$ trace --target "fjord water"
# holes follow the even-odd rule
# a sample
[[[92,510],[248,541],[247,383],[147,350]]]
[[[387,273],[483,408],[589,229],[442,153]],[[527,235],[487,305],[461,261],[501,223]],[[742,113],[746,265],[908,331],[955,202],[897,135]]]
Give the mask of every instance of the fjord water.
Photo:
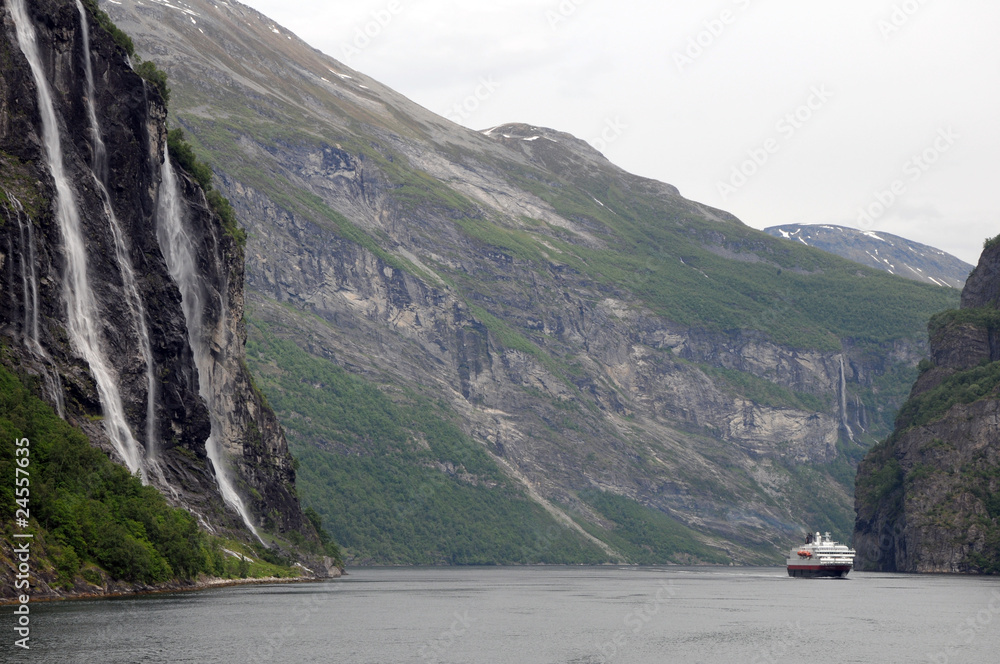
[[[789,579],[783,568],[532,567],[528,568],[354,568],[346,578],[326,583],[239,587],[137,598],[39,604],[32,607],[32,654],[45,662],[338,662],[354,664],[439,662],[452,663],[568,664],[698,662],[995,662],[1000,651],[1000,578],[854,573],[846,580]]]

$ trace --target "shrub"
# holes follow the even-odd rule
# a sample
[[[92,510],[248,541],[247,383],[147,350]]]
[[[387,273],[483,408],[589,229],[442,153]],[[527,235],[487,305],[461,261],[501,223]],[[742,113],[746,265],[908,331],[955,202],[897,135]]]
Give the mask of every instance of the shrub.
[[[159,91],[165,104],[169,103],[170,94],[170,90],[167,84],[167,74],[163,71],[157,68],[152,61],[140,61],[135,67],[135,71],[146,80],[153,84]]]

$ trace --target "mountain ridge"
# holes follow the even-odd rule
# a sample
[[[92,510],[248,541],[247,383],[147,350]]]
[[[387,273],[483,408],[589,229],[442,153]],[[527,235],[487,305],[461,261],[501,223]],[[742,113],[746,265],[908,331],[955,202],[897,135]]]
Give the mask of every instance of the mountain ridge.
[[[877,268],[902,277],[931,284],[961,289],[974,266],[938,249],[891,234],[879,231],[868,231],[828,224],[788,224],[763,229],[765,233],[818,248],[867,266]]]
[[[278,412],[296,454],[307,454],[317,475],[301,489],[337,538],[361,560],[389,561],[367,538],[372,528],[407,533],[398,515],[423,523],[449,517],[419,489],[438,485],[434,495],[463,490],[462,510],[493,500],[488,490],[471,496],[466,450],[479,449],[529,495],[539,495],[590,533],[640,551],[650,530],[666,532],[659,515],[676,520],[733,561],[766,561],[807,518],[845,536],[850,528],[852,465],[874,439],[887,430],[925,348],[923,322],[958,296],[786,244],[745,226],[732,215],[683,198],[673,186],[627,174],[584,143],[555,131],[512,122],[487,135],[457,126],[297,41],[280,26],[237,4],[190,0],[179,8],[125,1],[102,5],[169,73],[176,120],[214,169],[217,180],[247,225],[247,284],[254,352],[247,359]],[[318,432],[310,423],[316,398],[332,413],[343,398],[334,386],[335,366],[376,389],[408,413],[428,401],[442,406],[434,417],[457,423],[462,432],[451,451],[427,449],[427,421],[398,433],[395,448],[367,438],[346,413]],[[457,544],[445,536],[434,541],[436,560],[455,560]],[[662,561],[711,560],[712,554],[662,550]],[[390,467],[410,494],[399,496],[374,467]],[[288,381],[303,363],[330,381]],[[350,501],[351,490],[365,496],[367,511]],[[511,493],[517,510],[532,510]]]

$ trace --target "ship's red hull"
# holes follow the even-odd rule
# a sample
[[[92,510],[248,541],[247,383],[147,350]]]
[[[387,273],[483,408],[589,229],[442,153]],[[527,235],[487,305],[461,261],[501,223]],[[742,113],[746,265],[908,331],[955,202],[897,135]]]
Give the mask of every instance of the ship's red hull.
[[[846,577],[853,567],[850,565],[824,565],[815,564],[811,565],[787,565],[788,576],[806,578],[839,578]]]

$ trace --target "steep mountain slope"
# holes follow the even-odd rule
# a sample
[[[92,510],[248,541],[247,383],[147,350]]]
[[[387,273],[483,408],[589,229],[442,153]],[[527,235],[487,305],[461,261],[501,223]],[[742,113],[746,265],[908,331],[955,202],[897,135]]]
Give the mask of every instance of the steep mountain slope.
[[[962,288],[973,266],[943,251],[886,232],[866,231],[834,225],[813,225],[789,224],[764,229],[765,233],[818,248],[861,264],[917,281],[955,288]]]
[[[51,436],[52,429],[77,437],[74,427],[134,475],[160,490],[173,505],[185,507],[207,530],[256,543],[255,534],[316,542],[314,528],[304,518],[295,492],[293,463],[277,419],[255,387],[245,361],[243,315],[243,255],[240,239],[209,204],[201,187],[166,158],[166,109],[158,91],[133,71],[123,45],[97,23],[96,4],[61,0],[11,0],[3,5],[0,56],[0,329],[3,363],[20,376],[6,381],[4,399],[28,415],[5,414],[5,431]],[[99,464],[75,469],[81,477],[63,478],[55,469],[47,474],[41,464],[71,464],[72,455],[85,453],[55,444],[52,458],[39,447],[34,478],[48,477],[52,497],[72,483],[83,495],[32,512],[51,515],[40,528],[73,520],[78,531],[53,532],[50,542],[82,552],[97,537],[112,537],[106,527],[81,534],[82,524],[107,523],[107,509],[123,520],[111,522],[116,536],[131,529],[118,556],[139,558],[165,522],[119,514],[139,490]],[[66,422],[49,423],[50,413],[22,394],[19,382],[34,388]],[[4,487],[14,487],[13,456],[4,457]],[[87,503],[99,498],[113,504],[109,509]],[[97,474],[88,487],[85,472]]]
[[[851,526],[853,464],[874,438],[886,434],[925,348],[922,325],[929,315],[955,303],[953,290],[913,283],[751,230],[727,213],[685,199],[669,185],[628,174],[572,135],[514,123],[479,133],[463,129],[314,50],[260,14],[233,2],[122,2],[101,4],[135,39],[139,53],[156,58],[169,75],[175,118],[209,162],[247,227],[247,286],[252,324],[248,359],[288,431],[293,451],[308,461],[300,491],[350,551],[362,559],[401,560],[374,533],[407,533],[411,523],[437,522],[434,560],[462,559],[455,533],[473,529],[485,541],[484,524],[463,517],[496,500],[489,483],[505,477],[567,527],[603,540],[609,559],[712,560],[714,555],[684,544],[687,526],[735,560],[771,560],[772,545],[807,525],[847,534]],[[519,560],[538,560],[562,531],[537,522]],[[461,429],[449,451],[434,447],[446,427]],[[378,423],[387,411],[406,419],[394,428]],[[377,389],[383,399],[353,400],[362,389]],[[511,509],[527,518],[528,507],[517,502]],[[486,451],[484,462],[465,460]]]
[[[930,320],[931,359],[921,365],[922,372],[897,420],[895,430],[886,441],[876,446],[860,465],[857,478],[855,542],[862,566],[871,570],[917,572],[979,572],[1000,573],[1000,238],[989,241],[962,294],[961,308],[941,313]]]

